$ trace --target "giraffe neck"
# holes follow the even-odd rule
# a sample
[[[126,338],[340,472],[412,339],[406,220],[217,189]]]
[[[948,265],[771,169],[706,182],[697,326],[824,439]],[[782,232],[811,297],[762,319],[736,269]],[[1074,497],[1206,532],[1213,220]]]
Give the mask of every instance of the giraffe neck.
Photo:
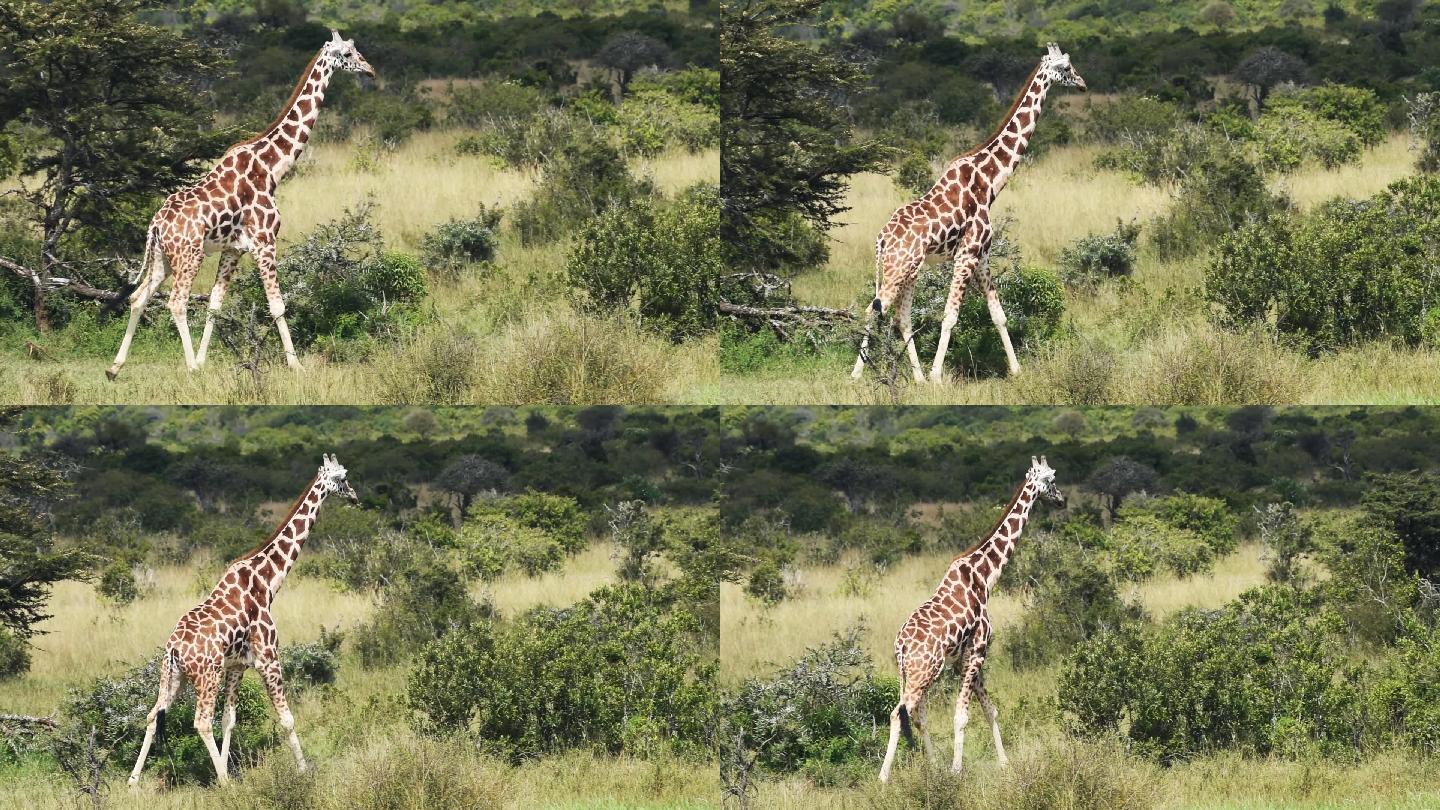
[[[975,154],[976,163],[981,165],[989,156],[998,164],[998,169],[991,183],[991,202],[1007,184],[1023,156],[1034,133],[1043,104],[1051,84],[1051,80],[1047,72],[1037,67],[1018,94],[1005,123]]]
[[[272,598],[297,559],[316,519],[321,506],[328,493],[324,480],[319,475],[297,502],[269,540],[247,558],[255,574],[268,584],[268,592]]]
[[[1015,492],[1007,509],[989,535],[967,554],[962,556],[957,562],[964,561],[984,577],[988,588],[993,588],[1004,566],[1014,552],[1016,543],[1028,521],[1030,513],[1037,496],[1035,484],[1027,477]]]
[[[308,142],[328,85],[335,71],[323,49],[309,64],[297,83],[289,102],[276,119],[254,142],[255,154],[268,165],[274,182],[278,184],[299,158]]]

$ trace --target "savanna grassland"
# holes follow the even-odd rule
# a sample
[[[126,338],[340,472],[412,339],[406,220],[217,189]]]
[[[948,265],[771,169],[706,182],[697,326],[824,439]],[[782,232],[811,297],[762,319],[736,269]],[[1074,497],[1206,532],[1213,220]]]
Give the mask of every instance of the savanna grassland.
[[[714,712],[718,618],[714,519],[690,479],[656,457],[651,432],[713,433],[719,426],[699,413],[483,409],[150,408],[33,409],[7,413],[3,456],[5,627],[0,633],[1,808],[72,806],[95,794],[104,807],[200,807],[222,802],[261,807],[694,808],[715,806],[715,762],[708,748]],[[227,565],[272,534],[324,451],[341,459],[362,503],[327,502],[273,605],[287,690],[311,772],[299,775],[257,675],[248,673],[240,689],[229,786],[219,786],[192,726],[193,694],[186,686],[167,718],[168,740],[153,751],[137,791],[125,787],[158,685],[153,664],[180,616],[208,595]],[[681,465],[688,439],[677,439],[669,451]]]
[[[101,4],[28,4],[5,30],[0,48],[16,55],[0,149],[0,233],[0,374],[7,381],[3,401],[17,403],[563,403],[676,401],[696,382],[718,376],[712,313],[701,307],[703,285],[671,283],[671,271],[714,272],[718,137],[715,8],[708,6],[542,3],[509,10],[454,4],[184,4],[164,11],[140,0],[109,0]],[[374,61],[379,79],[362,85],[343,70],[332,80],[308,149],[279,187],[279,275],[304,371],[285,370],[249,257],[243,260],[217,322],[214,360],[195,374],[186,371],[163,287],[145,313],[128,367],[113,385],[101,376],[124,334],[127,304],[104,299],[132,289],[150,217],[167,194],[195,180],[232,144],[262,131],[281,109],[302,68],[330,35],[337,25]],[[108,35],[100,60],[70,74],[41,62],[84,59],[64,43]],[[48,125],[53,105],[85,107],[104,126],[77,132]],[[190,320],[197,340],[218,257],[211,255],[196,280]]]
[[[1428,516],[1387,540],[1360,527],[1386,515],[1434,513],[1414,499],[1413,483],[1434,493],[1433,471],[1390,473],[1376,442],[1398,448],[1417,426],[1394,410],[1265,409],[884,409],[882,418],[846,422],[841,409],[790,422],[799,439],[795,448],[771,436],[768,450],[776,466],[764,486],[787,490],[791,511],[721,508],[763,561],[721,589],[721,681],[730,692],[722,714],[722,783],[752,807],[909,808],[1035,807],[1096,808],[1421,808],[1440,798],[1440,769],[1428,744],[1393,733],[1417,718],[1397,722],[1378,695],[1429,690],[1427,675],[1399,667],[1396,655],[1437,662],[1429,618],[1408,625],[1398,604],[1422,605],[1378,583],[1395,575],[1427,593],[1429,575],[1400,561],[1403,534],[1435,522]],[[931,692],[926,713],[931,760],[904,747],[890,785],[876,780],[898,691],[893,648],[896,630],[933,593],[949,562],[989,531],[1032,454],[1046,453],[1069,503],[1063,509],[1040,501],[988,605],[995,636],[985,666],[987,689],[996,701],[1011,768],[999,769],[984,714],[972,702],[963,775],[949,774],[956,676],[948,672]],[[811,512],[806,487],[777,473],[804,465],[802,446],[819,454],[809,479],[841,488],[847,506],[828,519]],[[1323,435],[1351,443],[1339,468],[1312,467],[1307,447],[1329,455]],[[1333,702],[1294,727],[1291,711],[1314,698]],[[1355,603],[1347,595],[1361,581],[1376,589]],[[1347,439],[1334,432],[1344,421],[1357,431]]]
[[[728,373],[714,384],[700,386],[697,400],[730,403],[1041,404],[1073,401],[1065,381],[1082,356],[1102,346],[1113,368],[1104,398],[1117,403],[1225,401],[1230,395],[1220,377],[1238,377],[1252,385],[1253,401],[1376,404],[1434,401],[1440,352],[1425,348],[1406,349],[1383,342],[1343,350],[1312,359],[1262,335],[1226,331],[1213,325],[1209,307],[1199,294],[1204,285],[1206,257],[1164,259],[1142,241],[1130,282],[1090,291],[1067,290],[1064,319],[1073,342],[1022,355],[1022,376],[1014,381],[991,377],[954,379],[941,386],[910,384],[905,373],[898,393],[877,383],[873,374],[857,383],[848,376],[858,342],[761,368],[753,374]],[[1169,200],[1162,190],[1140,184],[1122,172],[1095,167],[1100,146],[1057,146],[1022,166],[995,205],[996,215],[1024,261],[1052,268],[1075,239],[1112,231],[1118,222],[1144,221],[1164,212]],[[795,278],[795,297],[805,303],[860,311],[873,295],[875,234],[897,207],[912,198],[886,174],[855,175],[825,265]],[[1273,182],[1304,211],[1338,196],[1357,198],[1371,195],[1413,172],[1415,153],[1409,136],[1396,134],[1364,153],[1357,163],[1332,169],[1310,167]],[[1215,380],[1180,384],[1192,364]],[[939,329],[932,322],[917,328]],[[1071,100],[1071,109],[1086,102]]]
[[[1156,19],[1175,9],[1113,10],[1102,24],[1097,3],[1072,12],[1037,8],[1002,25],[958,20],[924,6],[903,11],[867,2],[829,8],[777,0],[763,13],[737,13],[736,51],[779,55],[733,61],[734,139],[748,146],[722,158],[727,176],[775,178],[767,194],[741,195],[726,214],[727,239],[747,243],[738,262],[748,281],[724,292],[736,305],[721,343],[722,380],[701,389],[700,400],[729,403],[1060,404],[1430,403],[1440,360],[1431,323],[1440,323],[1426,269],[1434,262],[1435,85],[1418,54],[1436,51],[1432,9],[1415,4],[1369,11],[1329,4],[1321,21],[1304,3],[1285,4],[1283,25],[1255,3],[1237,24]],[[928,191],[948,163],[994,131],[1047,42],[1059,42],[1092,93],[1052,86],[1028,153],[990,211],[998,233],[990,258],[1023,370],[1010,380],[979,292],[962,305],[942,385],[914,384],[900,339],[887,329],[862,382],[850,381],[863,316],[875,290],[875,237],[897,207]],[[916,285],[915,340],[928,375],[951,273],[949,259],[933,257]],[[825,110],[775,103],[768,88],[780,81],[825,88],[845,102]],[[789,60],[807,62],[816,73],[771,69]],[[1232,6],[1216,0],[1203,13],[1225,15]],[[786,158],[786,143],[797,145],[806,160]],[[1383,252],[1403,245],[1415,261]],[[770,117],[743,112],[770,104]]]
[[[0,363],[0,374],[17,382],[2,397],[9,403],[86,403],[383,404],[389,402],[513,403],[527,401],[682,401],[695,381],[718,377],[715,343],[705,339],[677,346],[618,321],[576,311],[564,288],[563,273],[567,244],[525,246],[512,229],[500,228],[496,260],[483,271],[456,279],[436,278],[425,304],[433,318],[401,342],[362,360],[329,360],[321,350],[302,353],[303,372],[292,373],[270,356],[259,382],[224,351],[198,373],[186,371],[175,329],[162,305],[168,284],[157,297],[161,304],[138,335],[122,378],[111,384],[103,375],[124,332],[123,318],[110,318],[90,328],[41,337],[10,331]],[[373,138],[316,143],[278,193],[284,223],[279,254],[294,240],[368,202],[388,250],[417,255],[423,236],[445,221],[473,216],[479,206],[502,209],[533,194],[543,181],[538,173],[499,167],[487,156],[457,154],[454,148],[465,132],[420,133],[393,149],[375,149]],[[694,184],[718,182],[717,150],[691,152],[681,149],[634,161],[631,169],[671,197]],[[431,397],[414,372],[430,358],[461,380],[440,397]],[[218,258],[211,256],[198,276],[196,290],[208,290]],[[33,341],[45,354],[32,360],[24,347]],[[197,333],[204,309],[197,309],[190,323]],[[253,275],[253,264],[246,260],[239,273]],[[602,359],[587,371],[586,359],[596,354]],[[265,339],[278,347],[278,337],[268,330]],[[526,379],[540,384],[526,391]]]

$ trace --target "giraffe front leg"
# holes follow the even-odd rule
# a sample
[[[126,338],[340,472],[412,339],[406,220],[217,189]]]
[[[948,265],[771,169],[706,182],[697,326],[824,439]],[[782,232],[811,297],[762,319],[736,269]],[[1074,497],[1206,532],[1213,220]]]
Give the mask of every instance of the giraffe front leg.
[[[1007,327],[1007,317],[1003,309],[998,292],[993,280],[988,271],[988,259],[982,264],[982,276],[988,308],[992,321],[999,334],[1006,356],[1009,376],[1019,376],[1020,368]]]
[[[210,293],[206,319],[196,358],[198,366],[203,366],[206,361],[209,346],[213,333],[215,317],[221,309],[230,278],[239,263],[240,252],[232,248],[227,248],[221,252],[215,281]]]
[[[955,259],[951,286],[947,301],[936,352],[932,365],[930,379],[931,384],[938,384],[943,380],[945,359],[952,330],[958,319],[959,308],[971,276],[979,262],[980,245],[972,242],[963,247]]]
[[[228,782],[228,767],[217,746],[213,734],[213,723],[215,706],[220,686],[220,680],[223,674],[218,666],[209,671],[196,684],[196,704],[194,727],[205,745],[214,765],[219,783],[224,784]]]
[[[902,336],[912,369],[913,377],[916,382],[921,383],[925,382],[925,377],[914,340],[912,310],[914,288],[913,284],[901,294],[896,313]]]
[[[225,694],[225,705],[222,722],[222,741],[220,749],[221,760],[226,763],[228,769],[231,734],[236,722],[238,687],[244,673],[244,667],[236,667],[226,671]]]
[[[193,371],[198,369],[195,358],[191,334],[188,327],[188,303],[190,290],[195,276],[203,259],[203,251],[197,249],[187,253],[178,261],[168,306],[181,339],[187,369]]]
[[[285,304],[279,287],[273,236],[263,235],[255,235],[251,238],[255,245],[254,254],[265,292],[270,313],[279,333],[286,358],[287,366],[298,371],[303,369],[299,362],[285,318]]]
[[[112,366],[106,372],[107,378],[112,382],[117,379],[121,368],[126,362],[133,338],[146,305],[158,290],[164,278],[164,258],[160,255],[154,255],[150,258],[151,266],[142,269],[143,276],[130,297],[131,312],[125,334]],[[155,250],[160,251],[158,245]]]
[[[295,731],[295,722],[284,693],[281,665],[278,660],[272,658],[259,667],[268,693],[275,708],[282,728],[286,731],[288,741],[300,772],[306,771],[307,766],[298,737]]]
[[[999,767],[1004,768],[1008,766],[1008,758],[1005,752],[998,721],[998,711],[985,688],[983,681],[983,672],[977,678],[975,686],[975,694],[981,704],[983,710],[986,714],[991,730]]]
[[[968,724],[968,705],[971,693],[984,660],[987,644],[987,637],[983,630],[977,630],[970,653],[968,657],[959,692],[957,693],[955,713],[955,732],[954,749],[951,770],[957,774],[962,773],[964,736],[965,729]]]

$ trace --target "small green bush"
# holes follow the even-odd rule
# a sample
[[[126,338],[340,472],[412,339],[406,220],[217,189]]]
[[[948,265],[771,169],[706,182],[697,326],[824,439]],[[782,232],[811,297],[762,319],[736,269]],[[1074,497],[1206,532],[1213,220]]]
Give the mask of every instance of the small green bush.
[[[1016,266],[996,277],[996,286],[1008,320],[1007,328],[1018,355],[1040,348],[1060,334],[1065,308],[1063,286],[1054,273],[1040,268]],[[975,286],[962,302],[945,361],[950,369],[976,376],[998,376],[1006,373],[1007,365],[1002,343],[992,320],[982,291]],[[922,357],[932,357],[938,343],[938,323],[943,317],[953,269],[950,265],[929,265],[921,271],[914,294],[915,343]]]
[[[601,139],[587,139],[565,145],[556,157],[545,163],[537,193],[531,199],[522,201],[515,206],[512,221],[524,244],[528,246],[552,242],[612,207],[622,206],[655,194],[653,183],[633,178],[620,151]]]
[[[718,145],[720,123],[718,109],[687,102],[663,90],[632,86],[619,108],[615,125],[626,153],[644,156],[654,156],[672,146],[679,146],[693,153]]]
[[[457,86],[452,83],[448,90],[449,105],[446,109],[445,122],[449,127],[475,129],[491,125],[498,121],[524,120],[550,107],[548,96],[539,89],[514,82],[487,82]]]
[[[575,748],[642,755],[667,749],[680,753],[697,753],[710,744],[715,708],[715,663],[708,653],[701,622],[675,584],[629,583],[602,588],[567,609],[537,608],[504,625],[483,621],[452,632],[424,649],[409,677],[408,698],[420,728],[430,733],[471,735],[478,746],[514,761]]]
[[[719,188],[711,184],[691,188],[672,204],[658,209],[643,198],[612,207],[582,227],[574,242],[566,266],[567,280],[578,292],[581,309],[599,313],[633,308],[642,326],[678,342],[714,329],[719,281],[724,269],[719,242]]]
[[[809,650],[796,661],[767,678],[748,678],[727,700],[722,712],[722,745],[736,750],[722,752],[722,762],[733,762],[735,753],[773,773],[803,773],[823,783],[854,783],[863,774],[869,776],[883,754],[891,709],[898,698],[898,686],[893,678],[876,678],[870,653],[863,647],[861,630],[857,628]]]
[[[1090,140],[1113,144],[1131,140],[1164,135],[1171,132],[1179,123],[1181,119],[1178,109],[1174,104],[1147,96],[1123,95],[1111,102],[1091,105],[1087,111],[1085,134]]]
[[[1253,137],[1258,141],[1262,166],[1269,172],[1290,172],[1299,169],[1303,164],[1314,161],[1329,169],[1358,161],[1364,145],[1360,136],[1342,123],[1325,118],[1303,107],[1295,105],[1267,106],[1256,124]]]
[[[937,174],[928,156],[920,152],[907,152],[895,166],[893,177],[895,185],[902,190],[918,196],[929,190],[936,183]]]
[[[343,634],[339,632],[326,632],[322,626],[320,637],[317,641],[283,646],[280,651],[280,659],[288,694],[297,694],[307,688],[333,684],[337,679],[339,650],[343,640]]]
[[[492,117],[484,128],[476,135],[462,137],[456,144],[456,151],[463,155],[489,155],[504,167],[531,170],[543,167],[574,144],[599,137],[597,125],[562,110],[547,107],[533,114]]]
[[[458,277],[461,270],[471,265],[488,263],[494,260],[499,245],[499,226],[503,211],[496,209],[486,209],[480,205],[479,214],[467,219],[450,219],[423,236],[421,249],[423,264],[432,271],[452,279]]]
[[[60,707],[61,733],[84,738],[93,726],[97,731],[97,745],[111,752],[110,762],[128,769],[138,756],[148,714],[158,695],[161,656],[156,656],[146,663],[116,676],[97,678],[86,688],[72,690]],[[195,698],[192,689],[183,689],[166,714],[166,742],[164,748],[152,747],[148,769],[162,773],[173,783],[209,785],[217,777],[206,746],[194,731]],[[261,753],[279,744],[279,737],[271,720],[271,704],[258,677],[244,677],[237,692],[237,723],[232,732],[230,771],[233,775]],[[225,700],[223,689],[215,708],[214,731],[221,731]]]
[[[102,572],[96,587],[98,592],[103,596],[118,604],[129,604],[139,597],[139,589],[131,565],[127,562],[117,561],[106,567]]]
[[[1140,605],[1124,601],[1114,580],[1102,567],[1100,554],[1084,548],[1067,535],[1040,534],[1027,539],[1023,565],[1008,573],[1030,590],[1030,605],[1020,626],[1000,642],[1017,668],[1027,669],[1045,665],[1068,655],[1078,644],[1104,630],[1114,630],[1123,625],[1144,619],[1144,612]]]
[[[0,681],[20,676],[29,670],[31,663],[30,649],[26,641],[5,628],[0,628]]]
[[[1378,671],[1368,694],[1368,705],[1379,741],[1395,739],[1426,756],[1432,756],[1440,751],[1440,629],[1426,626],[1411,616],[1406,623],[1406,631],[1397,641],[1394,654],[1388,657]]]
[[[1194,532],[1170,525],[1152,513],[1123,508],[1121,520],[1110,531],[1107,542],[1116,574],[1122,581],[1141,582],[1159,574],[1162,570],[1181,578],[1208,571],[1213,564],[1215,552]]]
[[[1062,249],[1060,257],[1061,278],[1067,286],[1093,288],[1106,280],[1130,277],[1134,272],[1136,260],[1135,248],[1140,232],[1140,226],[1134,222],[1127,224],[1120,221],[1113,232],[1106,234],[1094,234],[1079,238],[1073,244]]]
[[[1169,526],[1194,533],[1200,537],[1217,558],[1233,552],[1239,546],[1237,533],[1239,520],[1223,500],[1188,493],[1177,493],[1169,496],[1128,501],[1122,512],[1122,518],[1127,515],[1149,514],[1154,516]]]
[[[1300,339],[1312,355],[1380,338],[1392,338],[1410,346],[1420,344],[1426,316],[1440,291],[1432,269],[1440,258],[1440,179],[1424,176],[1397,181],[1368,200],[1334,200],[1299,219],[1275,217],[1245,225],[1223,238],[1206,274],[1206,299],[1218,307],[1224,324],[1271,323],[1280,333]]]
[[[1310,596],[1282,587],[1271,586],[1248,591],[1237,600],[1218,610],[1186,610],[1153,629],[1134,624],[1101,633],[1082,643],[1067,662],[1060,677],[1059,706],[1074,721],[1072,727],[1077,734],[1124,734],[1138,754],[1167,762],[1228,748],[1255,755],[1317,752],[1333,756],[1355,751],[1362,701],[1356,673],[1348,671],[1347,652],[1337,633],[1339,619]]]
[[[1266,102],[1267,111],[1293,106],[1301,107],[1322,119],[1339,125],[1355,135],[1364,146],[1373,146],[1383,141],[1389,133],[1385,105],[1372,89],[1328,83],[1272,96]]]
[[[458,536],[458,541],[468,573],[486,580],[494,580],[516,567],[531,576],[554,570],[567,558],[585,547],[585,518],[577,502],[570,498],[531,491],[521,495],[481,502],[472,508]]]
[[[478,381],[474,389],[483,394],[480,404],[582,404],[600,402],[641,404],[661,401],[666,383],[673,379],[673,354],[666,342],[622,319],[590,316],[580,313],[566,313],[517,324],[504,331],[490,353],[489,373]]]
[[[1417,93],[1414,98],[1410,99],[1407,114],[1412,140],[1419,153],[1416,164],[1418,171],[1430,173],[1440,172],[1440,92]]]
[[[426,643],[442,638],[452,632],[463,631],[488,618],[491,612],[489,606],[477,603],[469,596],[464,579],[445,566],[431,562],[403,571],[394,571],[389,585],[382,592],[382,600],[373,620],[354,631],[354,648],[366,668],[389,665],[406,660]]]

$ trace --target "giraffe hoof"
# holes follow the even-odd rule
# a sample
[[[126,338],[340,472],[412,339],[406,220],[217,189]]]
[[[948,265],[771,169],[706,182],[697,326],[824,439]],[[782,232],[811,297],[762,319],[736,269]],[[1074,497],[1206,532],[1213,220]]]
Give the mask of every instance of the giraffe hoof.
[[[107,378],[110,382],[114,382],[119,377],[119,366],[112,366],[111,368],[107,369],[105,373]]]

